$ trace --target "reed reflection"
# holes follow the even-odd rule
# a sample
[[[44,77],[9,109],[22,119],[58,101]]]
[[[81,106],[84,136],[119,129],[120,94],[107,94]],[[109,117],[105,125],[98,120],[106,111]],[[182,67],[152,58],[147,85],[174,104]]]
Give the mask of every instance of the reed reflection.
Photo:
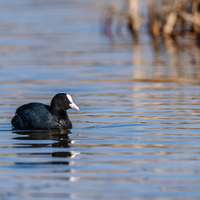
[[[198,82],[198,78],[200,73],[199,68],[195,65],[199,62],[198,59],[198,55],[199,49],[195,45],[195,40],[190,38],[186,38],[183,43],[174,38],[167,38],[163,39],[161,38],[157,38],[152,41],[148,48],[145,42],[140,41],[133,43],[133,57],[132,61],[133,67],[133,79],[136,81],[140,80],[145,81],[170,82],[188,82],[194,83]]]

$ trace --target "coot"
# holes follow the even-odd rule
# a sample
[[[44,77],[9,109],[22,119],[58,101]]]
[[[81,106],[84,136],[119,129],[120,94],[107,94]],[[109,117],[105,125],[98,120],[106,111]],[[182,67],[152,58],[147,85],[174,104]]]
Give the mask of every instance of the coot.
[[[14,128],[14,129],[23,130],[35,130],[54,129],[68,129],[72,128],[72,124],[68,117],[68,116],[66,112],[67,109],[72,108],[76,110],[79,110],[78,106],[73,102],[72,97],[68,94],[63,93],[59,93],[54,96],[52,100],[50,105],[51,106],[40,103],[31,103],[25,104],[17,108],[15,115],[12,120],[11,122]]]

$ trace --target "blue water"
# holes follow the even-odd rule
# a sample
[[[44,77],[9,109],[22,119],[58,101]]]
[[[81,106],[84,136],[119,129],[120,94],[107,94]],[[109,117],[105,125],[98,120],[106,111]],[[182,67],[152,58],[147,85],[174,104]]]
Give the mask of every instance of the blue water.
[[[200,107],[199,71],[199,50],[195,45],[195,41],[185,38],[178,47],[170,40],[160,41],[156,47],[145,31],[138,42],[134,42],[126,30],[123,35],[105,36],[102,32],[102,21],[105,9],[110,1],[44,0],[23,0],[15,1],[0,1],[0,153],[0,199],[81,199],[182,199],[200,199],[200,175],[199,171],[200,161],[200,116],[199,111]],[[53,96],[59,92],[66,92],[72,96],[80,111],[69,110],[68,114],[73,124],[73,129],[64,131],[13,131],[10,122],[18,106],[30,102],[40,102],[49,104]],[[191,62],[190,51],[193,51],[196,61],[194,66]],[[186,47],[190,43],[194,44],[191,49]]]

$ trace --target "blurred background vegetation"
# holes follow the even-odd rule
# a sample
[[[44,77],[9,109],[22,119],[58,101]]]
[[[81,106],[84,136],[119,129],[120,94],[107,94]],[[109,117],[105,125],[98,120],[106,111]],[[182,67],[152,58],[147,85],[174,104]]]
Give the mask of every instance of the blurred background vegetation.
[[[117,36],[123,36],[125,33],[131,35],[133,39],[133,63],[135,67],[135,71],[132,76],[137,79],[145,80],[177,82],[192,82],[199,83],[199,59],[200,50],[199,52],[200,42],[200,0],[190,0],[192,1],[184,0],[112,0],[107,8],[105,15],[103,26],[103,33],[114,41]],[[140,59],[148,65],[146,59],[149,53],[142,50],[142,54],[141,51],[142,47],[148,41],[152,46],[154,61],[152,64],[152,72],[153,76],[149,77],[149,70],[143,71],[141,70],[141,63],[138,63],[135,58],[139,55]],[[162,76],[155,67],[157,66],[165,65],[166,68],[168,64],[175,67],[172,69],[162,70]],[[184,62],[186,57],[188,58],[186,62]],[[140,69],[137,71],[137,65]],[[151,61],[148,57],[147,61]]]
[[[166,37],[170,37],[181,36],[188,34],[195,34],[196,37],[199,37],[200,33],[200,0],[190,0],[192,1],[184,0],[148,0],[144,1],[134,0],[112,0],[108,9],[105,26],[105,34],[111,34],[111,27],[116,17],[118,18],[117,25],[117,31],[121,31],[120,30],[122,23],[126,22],[130,31],[135,38],[139,38],[140,32],[140,28],[144,23],[148,24],[149,32],[152,36],[152,37],[156,37],[162,35]],[[141,14],[145,12],[143,11],[147,11],[147,14]]]

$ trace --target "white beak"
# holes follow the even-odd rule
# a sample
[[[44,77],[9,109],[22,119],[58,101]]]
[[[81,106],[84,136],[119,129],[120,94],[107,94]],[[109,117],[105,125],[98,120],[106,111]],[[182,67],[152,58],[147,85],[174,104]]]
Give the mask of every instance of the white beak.
[[[79,110],[78,106],[74,103],[69,104],[70,107],[78,111],[79,111]]]

